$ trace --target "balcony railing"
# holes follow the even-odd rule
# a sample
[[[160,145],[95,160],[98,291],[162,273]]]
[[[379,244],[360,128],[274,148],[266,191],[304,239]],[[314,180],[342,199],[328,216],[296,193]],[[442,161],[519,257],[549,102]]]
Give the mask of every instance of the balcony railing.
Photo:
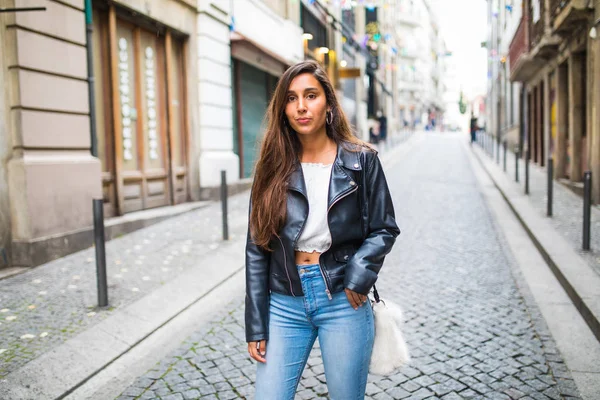
[[[509,47],[509,64],[511,73],[515,72],[518,64],[521,58],[528,53],[529,49],[529,42],[527,39],[527,30],[528,26],[527,21],[527,16],[522,17],[517,30]]]
[[[589,14],[588,5],[594,4],[589,2],[589,0],[550,0],[550,20],[552,28],[558,33],[570,30],[576,27],[579,23],[587,18]]]

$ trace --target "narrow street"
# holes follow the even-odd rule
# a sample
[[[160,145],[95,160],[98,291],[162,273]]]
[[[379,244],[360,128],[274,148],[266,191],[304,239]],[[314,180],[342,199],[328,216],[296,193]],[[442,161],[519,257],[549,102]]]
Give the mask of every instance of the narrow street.
[[[424,133],[413,138],[412,148],[402,156],[385,164],[388,181],[394,199],[397,219],[402,232],[380,275],[378,286],[382,298],[391,300],[403,306],[406,320],[405,332],[413,360],[411,364],[388,377],[370,376],[366,394],[369,399],[425,399],[429,398],[544,399],[578,398],[578,392],[537,307],[529,295],[518,290],[525,286],[503,236],[486,203],[467,156],[466,135],[446,133]],[[253,398],[254,365],[246,353],[243,324],[243,292],[208,325],[202,326],[172,354],[135,381],[118,399],[220,399]],[[317,347],[313,351],[298,389],[298,399],[327,398],[325,378]]]

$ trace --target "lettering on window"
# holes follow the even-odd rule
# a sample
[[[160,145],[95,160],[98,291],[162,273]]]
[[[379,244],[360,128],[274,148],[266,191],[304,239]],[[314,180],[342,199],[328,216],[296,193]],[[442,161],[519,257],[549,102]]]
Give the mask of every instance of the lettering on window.
[[[155,61],[153,48],[149,46],[145,48],[145,66],[147,115],[149,150],[149,157],[152,161],[158,159],[157,115],[156,108],[156,90],[155,67]]]
[[[123,156],[124,160],[128,161],[133,159],[132,146],[133,148],[132,137],[132,119],[135,112],[131,107],[130,90],[130,82],[128,56],[128,41],[124,38],[120,38],[118,43],[119,51],[119,88],[121,107],[123,146]]]

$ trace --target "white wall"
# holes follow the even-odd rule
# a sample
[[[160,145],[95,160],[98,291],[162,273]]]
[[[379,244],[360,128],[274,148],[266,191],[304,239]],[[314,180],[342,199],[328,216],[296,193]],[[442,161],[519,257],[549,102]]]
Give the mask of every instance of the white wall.
[[[234,18],[235,31],[243,36],[248,40],[262,48],[276,58],[285,60],[289,65],[303,60],[302,31],[301,27],[289,20],[281,17],[260,0],[236,0],[232,2],[232,14]]]
[[[228,184],[239,180],[239,158],[233,151],[231,57],[229,24],[230,20],[230,2],[226,0],[199,0],[198,27],[198,79],[199,101],[199,132],[192,133],[196,138],[195,142],[199,148],[199,179],[200,187],[211,187],[220,185],[220,170],[227,170]]]

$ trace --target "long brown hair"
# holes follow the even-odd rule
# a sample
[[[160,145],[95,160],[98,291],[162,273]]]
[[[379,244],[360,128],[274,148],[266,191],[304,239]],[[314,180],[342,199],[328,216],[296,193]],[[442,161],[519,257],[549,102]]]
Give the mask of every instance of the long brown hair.
[[[286,214],[287,185],[289,177],[296,168],[301,157],[302,148],[296,132],[290,126],[285,111],[288,89],[293,79],[302,73],[310,73],[318,80],[325,92],[327,104],[330,108],[333,117],[330,124],[326,124],[326,133],[336,144],[346,146],[351,143],[362,145],[365,144],[354,136],[350,125],[338,101],[333,87],[325,71],[317,62],[309,60],[300,62],[292,66],[282,75],[274,92],[265,116],[266,128],[255,170],[251,201],[250,226],[252,239],[256,245],[268,250],[270,241],[284,225]]]

